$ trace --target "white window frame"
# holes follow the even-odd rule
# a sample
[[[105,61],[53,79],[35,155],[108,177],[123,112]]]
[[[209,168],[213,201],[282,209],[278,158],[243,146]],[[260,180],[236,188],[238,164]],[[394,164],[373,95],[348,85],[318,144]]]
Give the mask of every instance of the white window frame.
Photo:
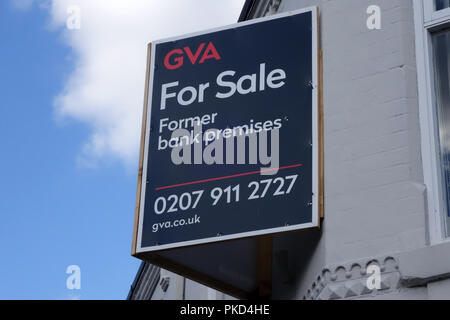
[[[424,0],[423,3],[423,14],[425,26],[428,27],[447,21],[450,14],[450,8],[446,8],[442,10],[436,11],[435,8],[435,4],[434,0]]]
[[[446,242],[450,242],[450,237],[446,237],[445,222],[444,220],[447,215],[445,193],[443,189],[443,185],[439,145],[438,126],[438,122],[436,108],[432,38],[431,36],[433,29],[450,22],[450,7],[436,12],[433,0],[414,0],[414,12],[416,43],[417,75],[418,79],[419,101],[419,110],[421,133],[421,147],[424,179],[427,190],[429,241],[431,245]]]

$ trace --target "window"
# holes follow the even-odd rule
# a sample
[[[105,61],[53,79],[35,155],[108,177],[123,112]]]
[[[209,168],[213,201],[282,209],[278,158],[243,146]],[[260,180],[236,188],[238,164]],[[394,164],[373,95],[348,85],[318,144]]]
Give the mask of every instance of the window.
[[[432,245],[443,241],[450,241],[450,80],[450,0],[414,0],[416,43],[416,52],[419,88],[420,120],[422,139],[422,152],[424,179],[427,187],[429,236]]]
[[[444,10],[442,9],[449,8],[450,6],[450,0],[435,0],[435,10],[439,11],[440,10]]]
[[[426,26],[433,24],[438,24],[442,22],[441,20],[447,20],[450,13],[450,0],[417,0],[423,3],[423,11],[424,15],[423,18]]]
[[[431,34],[433,50],[435,95],[439,135],[440,160],[443,178],[443,185],[446,213],[444,221],[447,236],[450,235],[450,178],[450,85],[449,81],[450,73],[450,29]]]

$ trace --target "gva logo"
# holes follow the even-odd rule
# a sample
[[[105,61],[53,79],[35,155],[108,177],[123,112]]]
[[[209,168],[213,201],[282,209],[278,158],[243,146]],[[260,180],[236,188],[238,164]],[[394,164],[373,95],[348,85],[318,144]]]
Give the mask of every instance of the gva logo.
[[[198,62],[200,64],[204,63],[206,60],[211,59],[220,60],[221,58],[218,52],[212,42],[207,43],[201,43],[197,49],[194,54],[191,49],[187,46],[182,49],[175,49],[167,53],[164,59],[164,64],[167,69],[172,70],[177,69],[184,65],[184,61],[185,55],[187,56],[192,65],[194,65]],[[206,50],[203,50],[205,47],[206,46]]]

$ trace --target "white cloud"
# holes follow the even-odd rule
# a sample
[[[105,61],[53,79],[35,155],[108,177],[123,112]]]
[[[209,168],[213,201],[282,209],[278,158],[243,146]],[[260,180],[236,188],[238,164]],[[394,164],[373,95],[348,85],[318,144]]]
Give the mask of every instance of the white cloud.
[[[127,165],[136,164],[139,142],[142,110],[147,43],[154,40],[236,22],[244,0],[64,0],[52,0],[50,10],[53,25],[64,30],[64,37],[76,55],[76,66],[66,84],[65,89],[55,100],[56,111],[59,116],[73,118],[89,125],[92,130],[90,140],[85,143],[80,159],[86,163],[93,163],[111,156],[120,159]],[[76,4],[81,10],[81,28],[77,30],[67,30],[66,23],[69,16],[67,9]]]

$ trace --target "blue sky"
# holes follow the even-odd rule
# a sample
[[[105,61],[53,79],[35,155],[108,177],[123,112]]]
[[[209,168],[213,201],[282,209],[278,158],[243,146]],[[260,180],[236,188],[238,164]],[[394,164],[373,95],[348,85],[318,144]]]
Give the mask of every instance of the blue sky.
[[[0,134],[1,151],[0,162],[0,299],[125,299],[140,262],[130,256],[131,237],[136,185],[136,167],[144,80],[146,45],[151,40],[236,22],[243,0],[233,0],[228,2],[205,0],[181,0],[136,2],[134,7],[124,0],[52,0],[0,0],[0,95],[1,99]],[[82,27],[78,32],[65,30],[66,6],[73,3],[80,6],[83,11]],[[77,264],[81,269],[81,290],[66,289],[66,267]],[[166,19],[169,13],[173,20]],[[141,28],[146,22],[150,26]]]
[[[53,99],[60,91],[74,64],[70,50],[62,44],[57,34],[45,28],[48,22],[47,12],[36,7],[30,12],[22,12],[15,9],[6,1],[0,1],[0,38],[2,42],[0,57],[0,93],[1,99],[0,138],[3,152],[0,158],[0,209],[2,220],[0,227],[0,299],[63,299],[77,297],[84,299],[125,298],[138,266],[138,261],[130,257],[130,246],[136,177],[116,161],[111,161],[96,169],[82,168],[76,162],[81,143],[89,133],[88,127],[69,121],[55,121]],[[66,285],[66,267],[72,264],[80,265],[82,278],[81,290],[67,290]]]

